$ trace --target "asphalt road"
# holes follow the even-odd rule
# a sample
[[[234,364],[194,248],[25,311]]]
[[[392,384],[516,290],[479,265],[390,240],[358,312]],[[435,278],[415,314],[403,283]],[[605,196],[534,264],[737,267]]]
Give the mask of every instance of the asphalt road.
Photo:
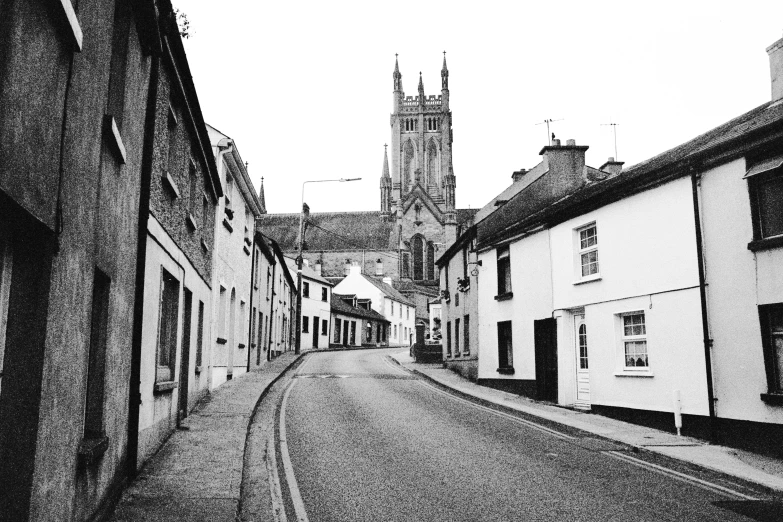
[[[385,359],[389,351],[369,350],[310,354],[290,380],[277,408],[277,460],[283,499],[289,520],[336,521],[363,520],[383,521],[410,520],[442,521],[513,520],[621,521],[776,520],[777,506],[755,499],[759,497],[720,481],[706,481],[646,464],[627,448],[576,433],[562,433],[448,394]]]

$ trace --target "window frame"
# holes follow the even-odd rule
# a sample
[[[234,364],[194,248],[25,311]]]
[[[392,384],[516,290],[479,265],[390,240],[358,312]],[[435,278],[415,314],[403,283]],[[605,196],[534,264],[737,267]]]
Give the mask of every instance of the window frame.
[[[514,374],[513,357],[513,324],[511,320],[497,322],[497,338],[498,360],[498,367],[497,372],[503,374]]]
[[[597,280],[601,278],[601,266],[599,253],[600,245],[597,230],[597,221],[592,221],[574,229],[575,253],[575,265],[574,269],[576,278],[575,284],[585,282]],[[584,265],[589,267],[594,265],[596,271],[584,275]],[[592,261],[588,259],[587,265],[584,264],[583,257],[594,253],[594,258]],[[583,239],[582,234],[592,229],[594,232],[592,236],[587,236]],[[591,238],[594,242],[590,243]]]
[[[513,297],[511,275],[510,250],[510,244],[496,249],[497,285],[497,293],[495,297],[496,300],[502,300]]]
[[[772,247],[783,246],[783,228],[777,233],[766,234],[765,229],[765,225],[762,214],[762,206],[759,200],[763,192],[761,189],[763,185],[773,185],[783,189],[783,164],[776,167],[765,171],[754,174],[751,169],[746,176],[748,183],[748,188],[750,201],[753,232],[753,239],[748,246],[750,250],[757,250],[767,246]]]
[[[302,296],[305,298],[309,298],[310,291],[309,293],[310,286],[308,281],[302,281]]]
[[[761,395],[762,401],[783,406],[783,352],[778,359],[775,354],[775,346],[772,337],[779,337],[783,340],[783,303],[773,303],[775,304],[759,305],[758,309],[766,378],[767,378],[767,393]],[[773,314],[779,314],[780,331],[775,332],[772,318]]]
[[[469,323],[470,315],[466,313],[463,318],[463,355],[468,356],[470,355],[470,336]]]
[[[179,329],[179,307],[182,289],[181,282],[165,268],[161,267],[157,336],[156,351],[156,364],[155,383],[173,383],[175,379],[178,329]],[[176,298],[171,302],[169,310],[164,309],[166,296],[166,290],[167,278],[176,291]],[[172,339],[162,339],[171,335],[169,329],[164,330],[166,326],[164,314],[169,314],[168,320],[173,317],[173,339],[169,347],[163,345]],[[168,361],[164,364],[162,356],[168,355]],[[171,326],[171,320],[168,325]]]
[[[618,328],[619,350],[620,361],[619,362],[620,374],[625,375],[641,374],[648,375],[652,375],[652,369],[650,359],[650,350],[648,324],[648,316],[644,309],[637,309],[616,314]],[[644,356],[646,360],[646,365],[642,366],[627,366],[627,358],[626,343],[638,343],[644,341]],[[643,327],[643,333],[626,335],[626,327],[637,327],[639,326]],[[628,326],[625,322],[627,317],[637,316],[642,315],[642,323],[633,323]]]
[[[328,301],[328,288],[324,286],[321,290],[322,290],[321,295],[321,301],[326,302]]]

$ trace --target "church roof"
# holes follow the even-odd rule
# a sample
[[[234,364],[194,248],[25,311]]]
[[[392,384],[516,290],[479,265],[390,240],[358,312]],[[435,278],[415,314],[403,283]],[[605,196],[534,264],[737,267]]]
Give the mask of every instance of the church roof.
[[[358,212],[310,213],[310,224],[307,229],[306,240],[309,251],[385,250],[396,250],[397,246],[393,237],[395,222],[383,219],[379,211],[360,211]],[[299,222],[299,214],[267,214],[260,217],[257,223],[264,234],[277,240],[284,252],[298,249],[297,241]]]
[[[471,208],[467,209],[456,209],[457,217],[457,223],[466,227],[470,226],[474,224],[473,220],[479,209],[474,209]]]

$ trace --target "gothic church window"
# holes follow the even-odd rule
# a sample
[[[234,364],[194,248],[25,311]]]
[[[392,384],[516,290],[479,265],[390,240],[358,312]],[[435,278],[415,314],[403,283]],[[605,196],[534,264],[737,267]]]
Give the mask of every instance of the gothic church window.
[[[435,280],[434,261],[435,255],[433,242],[429,241],[427,244],[426,259],[426,280]]]
[[[424,279],[424,239],[420,236],[414,237],[412,242],[413,250],[413,264],[414,280],[420,280]]]

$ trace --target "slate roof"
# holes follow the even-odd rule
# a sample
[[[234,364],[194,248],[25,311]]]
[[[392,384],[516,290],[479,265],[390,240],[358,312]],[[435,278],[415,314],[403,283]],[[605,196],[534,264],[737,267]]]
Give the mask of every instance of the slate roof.
[[[551,226],[641,191],[692,173],[692,169],[701,170],[730,161],[747,153],[751,148],[763,146],[775,139],[783,139],[783,103],[768,102],[691,140],[631,167],[619,174],[597,182],[589,183],[559,200],[536,208],[530,200],[528,190],[519,192],[497,211],[478,223],[478,247],[485,247],[524,232],[538,225]]]
[[[358,211],[354,212],[311,213],[306,235],[307,251],[318,251],[378,250],[382,251],[397,250],[396,219],[385,219],[379,211]],[[263,234],[276,240],[283,251],[289,252],[297,250],[299,219],[300,215],[296,213],[288,214],[266,214],[258,217],[257,226]],[[457,223],[469,226],[478,209],[457,209]]]
[[[392,239],[395,223],[382,218],[381,213],[376,211],[357,212],[311,213],[309,220],[312,224],[308,226],[306,237],[307,246],[309,251],[382,250],[396,249],[397,245]],[[284,251],[296,251],[300,214],[267,214],[259,218],[258,225],[264,234],[276,239]]]
[[[350,316],[359,317],[381,322],[390,323],[384,316],[373,310],[366,310],[362,308],[352,306],[344,301],[342,299],[352,297],[345,295],[332,293],[331,312]]]
[[[302,270],[302,274],[303,278],[305,278],[316,281],[329,286],[334,286],[331,282],[324,278],[320,276],[311,268],[304,264],[303,263]],[[297,273],[297,267],[296,260],[289,257],[285,257],[286,264],[288,265],[288,268],[291,272],[293,274]]]
[[[370,282],[379,289],[385,294],[391,298],[404,304],[411,306],[415,306],[415,303],[414,303],[404,296],[397,290],[391,286],[366,275],[362,274],[362,278],[363,277]]]
[[[431,297],[439,295],[439,287],[435,285],[421,285],[411,281],[401,280],[393,282],[394,288],[401,292],[411,292],[420,293]]]

